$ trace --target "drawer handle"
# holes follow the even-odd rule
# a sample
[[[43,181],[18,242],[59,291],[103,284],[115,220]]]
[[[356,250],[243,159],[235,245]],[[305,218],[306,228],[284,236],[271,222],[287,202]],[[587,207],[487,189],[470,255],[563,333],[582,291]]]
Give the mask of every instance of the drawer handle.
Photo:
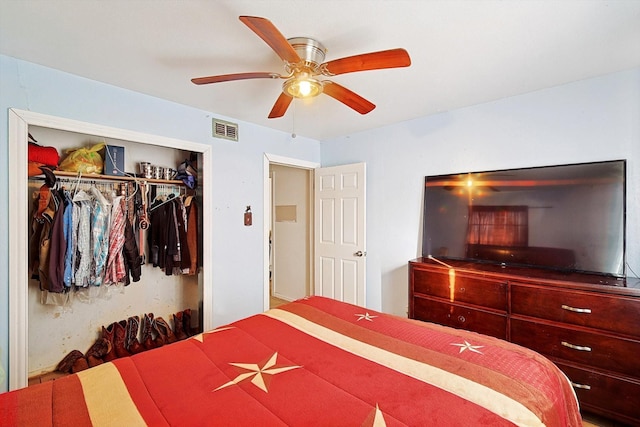
[[[561,344],[566,347],[576,350],[580,351],[584,351],[588,352],[592,351],[591,347],[585,346],[580,346],[571,344],[565,341],[562,341]]]
[[[584,313],[589,314],[591,313],[591,309],[587,308],[576,308],[566,305],[563,304],[561,307],[562,309],[578,313]]]
[[[571,385],[575,388],[589,390],[591,389],[591,386],[589,385],[582,384],[571,382]]]
[[[458,320],[460,323],[464,323],[466,320],[466,318],[464,316],[460,315],[459,317],[458,315]]]

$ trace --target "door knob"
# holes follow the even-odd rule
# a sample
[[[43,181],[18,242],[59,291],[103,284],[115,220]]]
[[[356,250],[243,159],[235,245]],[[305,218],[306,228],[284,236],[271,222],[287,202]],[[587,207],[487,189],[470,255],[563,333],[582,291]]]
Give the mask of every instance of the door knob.
[[[354,256],[361,257],[366,256],[366,252],[360,251],[360,250],[353,254],[356,255]]]

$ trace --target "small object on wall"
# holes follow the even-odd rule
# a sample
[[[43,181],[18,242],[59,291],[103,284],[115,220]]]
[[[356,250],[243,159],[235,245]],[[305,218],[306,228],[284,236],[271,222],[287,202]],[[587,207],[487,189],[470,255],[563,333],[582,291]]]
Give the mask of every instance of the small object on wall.
[[[293,223],[297,222],[297,205],[279,205],[275,207],[275,216],[276,222],[289,222]]]
[[[252,224],[252,216],[251,207],[249,204],[246,208],[244,215],[244,225],[247,226],[251,226]]]

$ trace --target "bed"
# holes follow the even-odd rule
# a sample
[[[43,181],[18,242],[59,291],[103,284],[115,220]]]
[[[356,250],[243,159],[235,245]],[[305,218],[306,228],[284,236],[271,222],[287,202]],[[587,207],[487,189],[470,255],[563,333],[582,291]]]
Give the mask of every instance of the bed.
[[[575,394],[567,379],[555,365],[537,353],[501,340],[470,332],[401,318],[321,297],[309,297],[163,347],[116,360],[66,377],[0,395],[0,425],[48,426],[52,425],[177,426],[227,425],[242,426],[398,426],[406,425],[481,426],[515,425],[582,426]]]

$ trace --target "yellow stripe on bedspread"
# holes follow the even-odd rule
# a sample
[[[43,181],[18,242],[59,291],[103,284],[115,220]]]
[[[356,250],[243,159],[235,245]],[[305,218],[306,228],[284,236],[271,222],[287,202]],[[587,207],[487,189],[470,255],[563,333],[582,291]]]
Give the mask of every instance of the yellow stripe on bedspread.
[[[86,404],[92,424],[96,426],[147,426],[132,399],[122,378],[116,366],[111,363],[106,363],[90,369],[77,373],[83,389]]]
[[[396,371],[447,391],[479,405],[519,426],[540,426],[544,425],[535,414],[519,402],[486,386],[430,365],[403,356],[344,335],[290,312],[277,309],[272,309],[262,314],[285,323],[305,333],[358,356],[385,366]]]

